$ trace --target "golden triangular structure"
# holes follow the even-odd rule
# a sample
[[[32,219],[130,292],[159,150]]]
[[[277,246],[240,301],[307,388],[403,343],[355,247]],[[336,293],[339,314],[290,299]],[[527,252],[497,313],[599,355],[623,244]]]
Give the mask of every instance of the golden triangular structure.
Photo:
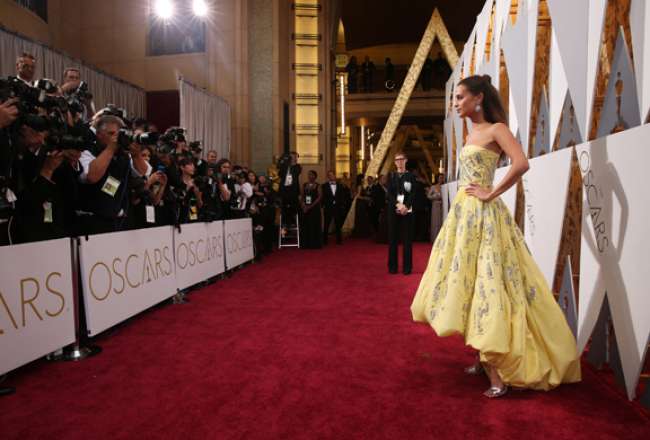
[[[434,40],[437,36],[449,63],[453,66],[458,62],[458,54],[437,8],[435,8],[415,55],[383,131],[372,159],[366,171],[366,175],[376,176],[385,158],[394,135],[417,82],[423,66],[430,52]],[[351,232],[354,226],[354,209],[350,209],[342,230],[347,233]]]

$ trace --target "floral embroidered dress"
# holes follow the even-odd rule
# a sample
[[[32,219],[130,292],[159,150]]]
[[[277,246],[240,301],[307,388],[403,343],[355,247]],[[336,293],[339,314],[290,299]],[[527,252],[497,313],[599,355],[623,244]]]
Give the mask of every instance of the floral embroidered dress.
[[[439,337],[462,333],[466,343],[480,352],[481,361],[496,367],[502,381],[512,386],[547,390],[562,383],[577,382],[581,377],[579,358],[574,337],[561,310],[526,245],[523,236],[501,199],[485,202],[466,194],[463,188],[472,182],[487,187],[491,186],[499,157],[497,153],[479,146],[467,145],[461,150],[459,190],[450,208],[448,216],[434,244],[429,262],[411,306],[414,321],[429,323]]]

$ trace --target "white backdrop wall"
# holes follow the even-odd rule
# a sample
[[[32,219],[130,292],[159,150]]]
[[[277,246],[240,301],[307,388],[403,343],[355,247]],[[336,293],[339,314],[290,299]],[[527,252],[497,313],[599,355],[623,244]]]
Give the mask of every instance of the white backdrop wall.
[[[101,109],[110,103],[126,109],[129,117],[144,117],[146,112],[146,95],[143,89],[100,71],[60,52],[38,43],[0,28],[0,76],[16,76],[16,62],[17,56],[24,52],[34,55],[36,59],[35,79],[50,78],[61,84],[64,70],[68,67],[75,67],[80,69],[82,80],[88,83],[89,89],[93,95],[93,101],[97,110]]]
[[[523,177],[525,234],[528,245],[549,283],[554,282],[570,179],[572,155],[576,153],[583,179],[583,213],[577,329],[578,350],[582,351],[588,343],[606,298],[610,306],[616,339],[615,343],[619,352],[628,396],[633,399],[650,340],[650,297],[647,293],[647,271],[650,258],[650,236],[647,232],[648,200],[645,183],[650,154],[646,141],[650,136],[650,125],[635,126],[646,121],[650,110],[650,6],[646,0],[632,0],[629,17],[632,47],[626,46],[622,26],[616,26],[617,41],[615,55],[612,60],[599,127],[598,139],[584,143],[592,127],[595,102],[594,98],[608,0],[547,0],[552,29],[548,80],[545,85],[549,100],[549,112],[546,120],[551,144],[559,134],[559,150],[540,157],[536,149],[530,161],[530,171]],[[533,93],[544,93],[532,89],[533,74],[544,60],[535,54],[539,0],[520,0],[515,25],[508,18],[510,0],[487,0],[486,8],[494,4],[495,27],[492,34],[491,61],[484,60],[482,54],[473,60],[479,74],[492,74],[493,86],[498,87],[498,64],[495,55],[503,53],[509,80],[509,126],[527,154]],[[465,54],[454,68],[446,94],[472,69],[465,68],[472,60],[470,54],[474,40],[482,47],[485,36],[473,33],[465,47]],[[464,143],[458,141],[462,122],[454,113],[447,113],[444,126],[447,144],[455,137],[457,149]],[[517,192],[513,189],[502,197],[514,213]],[[484,32],[483,17],[479,15],[475,32]],[[502,180],[507,167],[496,171],[495,184]],[[452,197],[455,182],[451,181],[448,186]]]

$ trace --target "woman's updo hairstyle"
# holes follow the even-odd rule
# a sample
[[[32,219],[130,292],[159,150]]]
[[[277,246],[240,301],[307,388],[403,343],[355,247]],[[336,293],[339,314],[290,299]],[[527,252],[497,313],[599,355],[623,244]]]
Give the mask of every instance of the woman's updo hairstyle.
[[[463,85],[472,95],[476,96],[483,92],[483,100],[482,105],[484,112],[484,116],[487,121],[491,123],[507,123],[506,114],[500,99],[498,92],[491,82],[491,77],[488,75],[475,75],[464,78],[457,85]]]

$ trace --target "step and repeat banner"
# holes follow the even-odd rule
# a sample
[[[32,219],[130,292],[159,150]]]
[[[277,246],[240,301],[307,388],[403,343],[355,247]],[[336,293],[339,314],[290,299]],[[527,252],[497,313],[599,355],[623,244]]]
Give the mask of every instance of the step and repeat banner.
[[[0,375],[74,342],[75,338],[75,330],[71,254],[71,239],[63,239],[29,244],[0,247],[0,327]]]
[[[247,219],[181,225],[178,230],[170,226],[88,236],[79,239],[79,261],[73,261],[71,245],[77,245],[70,238],[29,244],[0,247],[0,335],[0,375],[75,342],[75,314],[73,280],[74,269],[79,268],[88,334],[94,336],[169,298],[181,290],[209,279],[254,258],[252,221]]]

